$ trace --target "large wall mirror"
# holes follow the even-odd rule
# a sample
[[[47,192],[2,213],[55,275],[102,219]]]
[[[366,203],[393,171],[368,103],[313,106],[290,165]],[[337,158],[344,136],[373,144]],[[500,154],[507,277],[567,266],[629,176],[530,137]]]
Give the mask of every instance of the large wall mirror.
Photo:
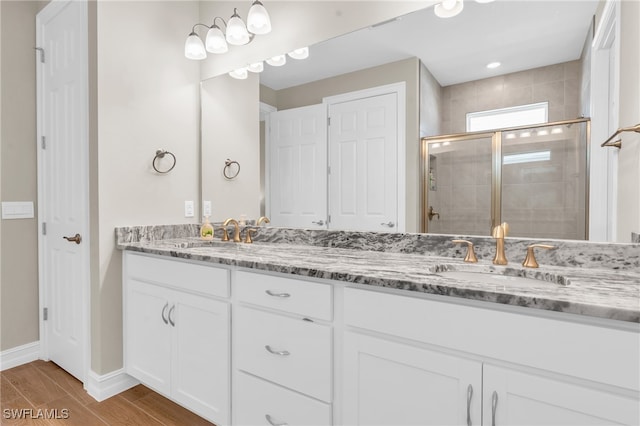
[[[305,149],[318,161],[309,139],[291,156],[277,164],[264,139],[274,135],[273,123],[291,122],[287,111],[298,111],[298,130],[327,125],[310,108],[318,105],[331,115],[353,113],[348,108],[338,109],[349,102],[392,94],[392,110],[377,104],[372,106],[399,120],[390,132],[401,136],[400,147],[392,151],[380,144],[377,155],[372,148],[369,153],[367,192],[360,201],[374,211],[370,224],[379,223],[381,231],[421,232],[429,204],[424,200],[436,187],[421,146],[423,138],[467,133],[467,113],[500,109],[545,102],[547,122],[565,122],[590,116],[591,44],[599,1],[497,1],[488,4],[466,1],[463,12],[451,19],[437,18],[431,7],[310,46],[310,57],[304,60],[291,59],[282,67],[265,66],[265,71],[240,81],[225,75],[202,81],[202,200],[213,201],[213,221],[243,214],[252,219],[264,214],[277,215],[273,200],[265,200],[265,193],[273,195],[272,179],[278,172],[278,182],[288,182],[302,194],[282,209],[309,213],[293,226],[315,229],[338,228],[359,229],[355,222],[339,221],[327,203],[349,211],[349,197],[355,198],[345,188],[356,186],[359,176],[347,176],[348,165],[363,157],[362,151],[343,149],[337,159],[335,152],[320,159],[324,168],[300,160],[300,152]],[[553,164],[522,168],[524,175],[515,176],[516,162],[507,173],[514,183],[538,178],[535,173],[575,174],[582,176],[579,184],[566,184],[561,198],[577,200],[583,217],[576,220],[580,232],[555,236],[582,239],[589,233],[588,219],[589,183],[584,177],[588,172],[587,154],[596,142],[590,143],[584,155],[568,156],[566,148],[552,147]],[[431,154],[441,172],[460,173],[447,165],[448,147],[432,146]],[[226,158],[240,162],[242,169],[237,179],[227,180],[221,174]],[[495,207],[490,195],[478,189],[478,179],[471,179],[474,203]],[[573,144],[586,144],[588,121],[566,126],[567,134],[583,136]],[[426,231],[488,235],[491,228],[470,231],[435,225]],[[317,197],[309,191],[315,174],[326,177],[326,192]],[[385,160],[394,155],[398,182],[388,184]],[[381,204],[389,190],[397,203],[391,217]],[[545,188],[554,184],[542,177],[536,196],[545,202]],[[528,235],[526,228],[518,236],[551,238],[555,235],[541,235],[539,226]],[[440,216],[433,219],[447,221],[442,215],[454,201],[441,199]],[[327,164],[331,175],[342,173],[347,181],[336,183],[326,176]],[[330,126],[321,131],[318,137],[332,138]],[[560,167],[559,157],[572,162],[571,167]],[[474,167],[480,169],[483,156],[479,154]],[[281,121],[270,119],[276,109]],[[554,129],[534,127],[535,132]],[[491,158],[490,143],[485,157]],[[500,67],[486,67],[500,61]],[[473,169],[478,177],[485,172]]]

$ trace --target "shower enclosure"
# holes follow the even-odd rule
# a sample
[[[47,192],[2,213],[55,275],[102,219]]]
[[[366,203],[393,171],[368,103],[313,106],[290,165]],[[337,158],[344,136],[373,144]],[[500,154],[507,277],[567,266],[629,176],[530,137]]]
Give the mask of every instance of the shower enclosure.
[[[510,225],[509,236],[539,238],[588,239],[588,151],[590,136],[590,119],[578,119],[566,121],[484,132],[423,138],[421,149],[422,175],[422,232],[449,234],[490,235],[492,227],[505,221]]]

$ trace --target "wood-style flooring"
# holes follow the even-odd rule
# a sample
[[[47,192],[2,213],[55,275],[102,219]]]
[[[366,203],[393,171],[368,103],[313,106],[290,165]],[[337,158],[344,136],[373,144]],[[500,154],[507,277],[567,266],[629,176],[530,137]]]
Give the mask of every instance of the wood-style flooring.
[[[99,403],[90,397],[83,388],[82,383],[52,362],[36,361],[31,363],[0,372],[1,385],[0,392],[0,425],[28,425],[103,426],[107,425],[126,426],[189,426],[214,425],[209,422],[145,387],[140,385]],[[16,410],[28,415],[23,419],[6,418],[16,414]],[[40,414],[53,418],[57,414],[58,419],[32,419]]]

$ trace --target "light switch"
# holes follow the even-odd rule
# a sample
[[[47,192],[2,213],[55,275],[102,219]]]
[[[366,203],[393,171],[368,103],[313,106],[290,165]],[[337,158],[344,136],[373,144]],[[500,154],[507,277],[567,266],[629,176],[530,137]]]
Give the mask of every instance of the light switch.
[[[27,202],[2,202],[2,219],[27,219],[34,218],[34,206],[33,202]]]
[[[185,217],[194,217],[195,213],[194,212],[194,201],[185,201]]]
[[[212,205],[211,201],[206,200],[204,201],[203,202],[203,216],[208,217],[210,217],[212,212]]]

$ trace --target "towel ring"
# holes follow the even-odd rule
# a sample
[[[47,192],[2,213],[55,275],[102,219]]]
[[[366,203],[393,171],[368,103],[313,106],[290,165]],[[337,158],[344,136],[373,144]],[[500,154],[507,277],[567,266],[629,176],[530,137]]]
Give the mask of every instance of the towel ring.
[[[156,150],[156,154],[152,162],[153,169],[158,173],[163,174],[165,174],[171,171],[175,167],[176,163],[176,158],[174,154],[170,152],[163,149]],[[172,158],[173,162],[171,166],[171,167],[166,170],[162,171],[158,169],[156,165],[156,161],[165,157],[165,155],[170,155]]]
[[[236,178],[240,172],[240,165],[237,161],[233,161],[229,159],[226,159],[225,164],[223,171],[223,175],[227,180],[231,180]],[[237,169],[234,173],[230,172],[231,168],[234,163],[237,167]]]

